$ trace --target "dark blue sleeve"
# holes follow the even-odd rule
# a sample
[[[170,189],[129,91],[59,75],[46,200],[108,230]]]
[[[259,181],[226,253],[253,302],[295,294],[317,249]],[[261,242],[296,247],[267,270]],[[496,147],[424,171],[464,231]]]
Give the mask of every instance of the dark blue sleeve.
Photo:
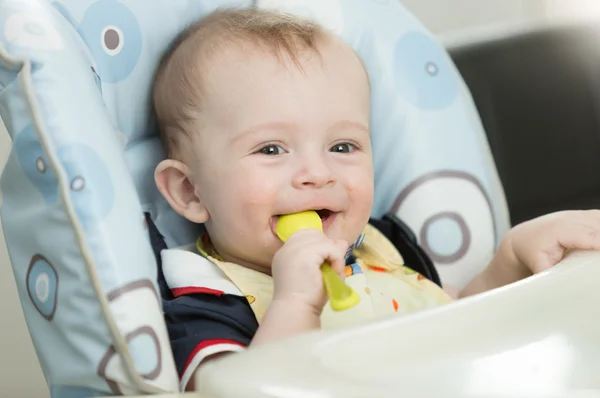
[[[178,297],[172,300],[163,302],[164,315],[177,368],[177,370],[181,379],[191,366],[197,367],[199,358],[205,353],[236,346],[247,347],[259,327],[256,318],[246,298],[241,296],[225,294],[221,295],[205,294],[192,294]]]

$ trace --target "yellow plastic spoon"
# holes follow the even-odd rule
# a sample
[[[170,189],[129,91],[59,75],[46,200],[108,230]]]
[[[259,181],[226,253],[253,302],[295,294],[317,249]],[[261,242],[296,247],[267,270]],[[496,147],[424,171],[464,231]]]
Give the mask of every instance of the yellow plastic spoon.
[[[324,262],[321,268],[325,289],[330,301],[333,311],[340,311],[351,308],[360,301],[359,295],[341,279],[328,262]],[[296,232],[303,229],[316,229],[322,231],[322,224],[319,215],[314,211],[305,211],[303,212],[280,216],[276,226],[276,235],[284,242]]]

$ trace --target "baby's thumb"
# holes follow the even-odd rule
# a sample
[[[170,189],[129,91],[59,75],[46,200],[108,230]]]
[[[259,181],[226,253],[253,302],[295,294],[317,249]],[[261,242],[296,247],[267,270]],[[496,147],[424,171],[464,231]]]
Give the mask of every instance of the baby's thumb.
[[[339,256],[340,254],[339,260],[332,265],[335,271],[342,277],[344,277],[345,271],[345,265],[346,253],[349,247],[348,241],[342,240],[337,240],[334,242],[339,251]]]

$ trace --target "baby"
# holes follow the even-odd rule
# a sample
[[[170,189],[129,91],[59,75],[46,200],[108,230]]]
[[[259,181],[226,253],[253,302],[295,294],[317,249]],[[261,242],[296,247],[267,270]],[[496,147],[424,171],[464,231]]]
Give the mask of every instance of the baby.
[[[155,178],[159,190],[176,212],[194,223],[204,223],[207,232],[193,249],[163,251],[163,272],[175,299],[165,303],[165,316],[183,389],[194,389],[193,375],[200,364],[218,355],[320,328],[325,320],[337,316],[330,311],[325,317],[326,299],[319,267],[327,260],[340,275],[345,275],[349,252],[375,256],[408,296],[415,295],[413,309],[428,308],[451,300],[440,287],[422,278],[409,279],[411,272],[402,266],[402,254],[390,250],[390,243],[368,224],[373,202],[374,188],[370,130],[370,92],[368,76],[359,58],[346,44],[314,23],[290,16],[262,10],[218,11],[187,29],[172,46],[158,68],[153,96],[161,134],[169,157],[156,167]],[[463,297],[498,287],[552,267],[562,259],[567,249],[600,249],[600,211],[555,213],[514,227],[505,237],[490,265],[459,294]],[[283,244],[274,232],[279,215],[316,209],[323,220],[323,232],[306,229],[295,234]],[[357,323],[375,314],[371,312],[346,323]],[[377,256],[379,250],[389,254]]]

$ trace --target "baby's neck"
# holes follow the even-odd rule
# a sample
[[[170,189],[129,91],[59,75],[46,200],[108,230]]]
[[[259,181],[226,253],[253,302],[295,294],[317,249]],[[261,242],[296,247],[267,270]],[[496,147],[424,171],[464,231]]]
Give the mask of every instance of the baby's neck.
[[[214,246],[208,234],[203,234],[198,243],[198,250],[220,261],[222,261],[236,264],[255,271],[271,276],[271,269],[270,264],[266,265],[256,264],[250,261],[248,261],[242,258],[238,258],[224,251],[218,251]]]

